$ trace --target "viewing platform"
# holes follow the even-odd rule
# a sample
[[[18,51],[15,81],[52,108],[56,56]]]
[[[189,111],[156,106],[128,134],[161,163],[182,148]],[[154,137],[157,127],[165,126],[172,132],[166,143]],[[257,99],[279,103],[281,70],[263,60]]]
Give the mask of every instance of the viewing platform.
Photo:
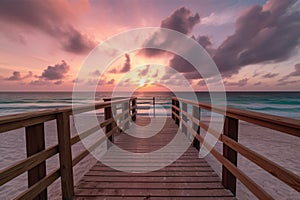
[[[157,133],[157,129],[160,125],[162,118],[137,115],[139,98],[127,98],[115,100],[107,99],[102,103],[74,108],[64,108],[0,117],[0,133],[25,127],[27,158],[17,162],[0,171],[0,187],[23,173],[28,173],[28,189],[18,195],[15,199],[48,199],[47,187],[60,177],[61,183],[62,199],[235,199],[237,180],[247,187],[258,199],[273,199],[272,194],[267,193],[262,187],[246,175],[238,166],[238,153],[295,190],[300,192],[300,177],[296,174],[238,142],[239,121],[243,121],[297,137],[300,137],[300,120],[292,119],[259,113],[206,104],[173,97],[170,102],[172,116],[165,117],[164,125]],[[72,120],[72,115],[89,112],[95,110],[103,110],[104,118],[99,118],[99,124],[71,137],[70,125]],[[104,154],[101,158],[104,162],[99,161],[82,177],[78,183],[74,184],[73,167],[92,152],[107,141],[106,149],[102,149]],[[224,116],[223,129],[221,133],[201,120],[201,113],[203,109]],[[220,178],[203,157],[199,159],[199,150],[202,146],[211,149],[210,153],[222,164],[222,174]],[[57,128],[58,143],[45,149],[45,130],[44,123],[48,121],[55,121]],[[89,137],[99,130],[103,130],[104,134],[78,155],[73,156],[72,146]],[[58,154],[59,158],[59,166],[50,173],[46,173],[46,160]],[[218,151],[205,141],[205,134],[209,134],[219,141],[223,143],[223,152]],[[135,156],[158,151],[168,145],[172,147],[160,154],[156,154],[150,157],[145,156],[145,160],[139,159]],[[176,136],[183,142],[176,146],[171,142]],[[116,153],[120,149],[133,154]],[[179,155],[179,159],[173,162],[170,158]],[[161,167],[164,163],[169,163],[168,165]],[[188,147],[183,144],[190,143]],[[112,168],[106,164],[112,164]],[[155,104],[155,97],[152,102]],[[151,127],[146,128],[151,123]]]

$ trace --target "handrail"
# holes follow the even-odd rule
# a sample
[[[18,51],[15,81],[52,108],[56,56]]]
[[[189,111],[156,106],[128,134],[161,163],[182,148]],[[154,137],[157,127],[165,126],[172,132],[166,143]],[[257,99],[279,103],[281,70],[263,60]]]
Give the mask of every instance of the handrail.
[[[274,130],[280,131],[295,136],[300,137],[300,120],[293,119],[248,111],[241,110],[232,108],[228,108],[220,106],[213,106],[208,104],[196,102],[180,98],[172,97],[172,116],[178,125],[181,125],[183,132],[186,128],[195,137],[194,141],[197,140],[203,145],[207,147],[203,137],[199,135],[200,127],[220,141],[223,142],[223,155],[210,146],[212,155],[223,165],[222,182],[225,187],[229,189],[235,194],[236,188],[236,177],[256,196],[261,199],[272,199],[272,197],[264,191],[261,187],[257,185],[247,176],[239,171],[237,164],[237,153],[239,153],[243,156],[288,185],[299,192],[300,192],[300,177],[296,174],[282,167],[274,162],[237,142],[238,120],[244,121]],[[220,135],[217,131],[211,128],[207,125],[201,122],[199,115],[194,113],[191,116],[187,111],[186,106],[187,104],[192,105],[194,108],[203,109],[220,114],[225,116],[224,132]],[[188,119],[197,126],[198,132],[187,124]],[[180,109],[180,101],[182,105]]]
[[[300,120],[294,119],[278,116],[250,111],[242,110],[238,109],[219,106],[213,106],[209,104],[190,101],[185,99],[179,98],[174,97],[173,100],[176,100],[195,106],[220,114],[222,114],[226,113],[226,116],[230,117],[244,121],[261,126],[268,128],[299,137],[300,137]]]
[[[26,128],[26,136],[27,158],[20,161],[0,170],[0,186],[4,184],[27,171],[28,171],[28,178],[29,186],[27,190],[18,195],[15,199],[31,199],[37,196],[43,199],[47,199],[47,187],[61,176],[62,199],[72,199],[74,191],[72,167],[78,163],[92,151],[105,141],[107,137],[113,142],[113,135],[120,128],[114,125],[117,120],[122,121],[120,126],[128,126],[129,119],[136,120],[136,97],[124,98],[113,101],[109,101],[88,105],[69,107],[18,114],[0,117],[0,133],[22,128]],[[98,125],[87,130],[72,137],[70,135],[70,121],[69,116],[90,111],[95,110],[104,109],[106,119]],[[93,134],[101,128],[105,128],[105,135],[88,148],[72,159],[71,146],[83,139]],[[52,120],[56,120],[57,126],[58,144],[45,149],[44,128],[44,123]],[[45,161],[58,153],[60,160],[60,167],[47,175],[46,170]],[[113,118],[111,113],[117,110],[117,105],[121,105],[122,112]],[[44,170],[44,174],[36,173]]]

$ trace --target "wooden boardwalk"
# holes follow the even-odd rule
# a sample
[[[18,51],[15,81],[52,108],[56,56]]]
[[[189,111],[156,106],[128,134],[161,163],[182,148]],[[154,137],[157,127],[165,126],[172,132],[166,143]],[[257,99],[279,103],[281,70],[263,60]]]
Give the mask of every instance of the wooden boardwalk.
[[[150,164],[140,160],[136,160],[134,156],[107,153],[104,157],[107,163],[117,163],[118,167],[123,171],[113,169],[99,162],[89,170],[75,187],[75,195],[74,199],[235,199],[230,191],[225,189],[221,183],[220,179],[204,159],[198,158],[198,151],[194,148],[190,146],[181,157],[171,164],[161,169],[151,172],[143,173],[144,168],[158,166],[165,161],[164,159],[177,152],[168,152],[161,156],[152,156]],[[168,118],[162,130],[156,135],[154,130],[159,127],[160,118],[155,118],[152,122],[152,126],[147,128],[139,127],[129,129],[126,134],[123,133],[117,136],[114,143],[121,148],[136,153],[143,153],[152,152],[162,148],[172,140],[178,128],[172,119]],[[149,122],[149,118],[145,117],[138,117],[136,123],[142,126],[146,126]],[[125,171],[132,171],[141,173],[130,173]],[[117,150],[110,149],[111,153]],[[134,137],[138,135],[140,138]],[[183,148],[179,146],[178,149]]]

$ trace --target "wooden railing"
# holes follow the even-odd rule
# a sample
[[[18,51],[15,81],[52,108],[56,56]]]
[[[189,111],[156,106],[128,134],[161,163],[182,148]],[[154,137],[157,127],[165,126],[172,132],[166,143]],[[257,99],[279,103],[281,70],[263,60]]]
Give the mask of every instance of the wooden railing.
[[[207,149],[213,149],[209,152],[222,164],[222,184],[234,194],[236,194],[236,178],[249,189],[254,195],[260,199],[273,199],[272,196],[265,191],[237,167],[237,154],[240,154],[274,176],[299,192],[300,192],[300,177],[294,173],[286,169],[267,158],[246,147],[238,142],[238,130],[239,120],[275,130],[298,137],[300,137],[300,120],[291,119],[287,118],[270,115],[254,112],[218,106],[212,106],[209,104],[195,102],[179,98],[172,98],[172,117],[179,126],[181,126],[183,132],[190,132],[194,137],[193,145],[199,150],[200,145],[204,145]],[[201,109],[202,109],[223,115],[225,116],[223,133],[221,134],[201,121],[200,116]],[[205,142],[203,136],[200,135],[200,127],[208,133],[214,136],[223,143],[223,155],[216,150],[211,146]],[[193,114],[189,114],[187,111],[187,106],[189,103],[193,108]],[[188,123],[188,121],[192,122],[192,128]]]
[[[128,128],[130,117],[134,122],[136,118],[136,98],[130,98],[114,101],[109,101],[102,103],[74,108],[70,107],[59,109],[27,113],[0,117],[0,134],[9,131],[25,127],[27,158],[13,164],[0,171],[0,186],[8,182],[22,174],[28,171],[28,189],[17,196],[15,199],[47,199],[47,187],[56,180],[61,177],[62,199],[72,199],[74,192],[73,167],[85,157],[108,138],[113,142],[114,133],[121,127]],[[98,125],[87,130],[71,138],[70,129],[70,116],[76,113],[82,113],[100,109],[104,109],[104,113],[105,117],[103,122]],[[82,139],[89,136],[101,128],[105,128],[105,135],[88,148],[72,159],[72,154],[71,147]],[[58,143],[45,149],[45,140],[44,123],[55,119],[57,125]],[[47,174],[46,171],[46,160],[57,154],[59,154],[59,167]],[[117,114],[117,109],[122,109],[121,113]],[[121,122],[116,126],[116,120]],[[118,104],[122,106],[117,107]],[[112,116],[114,113],[114,119]]]

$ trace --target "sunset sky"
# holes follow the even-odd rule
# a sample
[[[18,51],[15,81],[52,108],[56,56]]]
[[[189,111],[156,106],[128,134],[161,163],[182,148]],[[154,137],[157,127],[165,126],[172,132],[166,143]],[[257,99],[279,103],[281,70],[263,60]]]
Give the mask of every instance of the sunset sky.
[[[181,73],[197,91],[206,89],[204,80],[195,74],[191,66],[179,57],[169,53],[153,53],[144,51],[124,52],[123,56],[113,62],[105,72],[98,70],[91,71],[84,78],[78,79],[77,74],[82,64],[92,49],[112,36],[134,28],[153,27],[160,27],[175,30],[193,38],[204,47],[216,64],[222,76],[226,89],[230,91],[285,91],[300,91],[300,1],[294,0],[270,0],[266,1],[252,0],[165,0],[107,0],[91,1],[59,0],[55,1],[49,0],[29,0],[25,1],[15,0],[0,0],[0,91],[72,91],[74,82],[87,87],[98,82],[98,90],[112,90],[116,84],[121,84],[125,90],[130,85],[137,87],[142,87],[146,90],[158,90],[167,82],[176,86],[178,90],[183,89],[175,76],[168,74],[168,68],[162,66],[171,67]]]

